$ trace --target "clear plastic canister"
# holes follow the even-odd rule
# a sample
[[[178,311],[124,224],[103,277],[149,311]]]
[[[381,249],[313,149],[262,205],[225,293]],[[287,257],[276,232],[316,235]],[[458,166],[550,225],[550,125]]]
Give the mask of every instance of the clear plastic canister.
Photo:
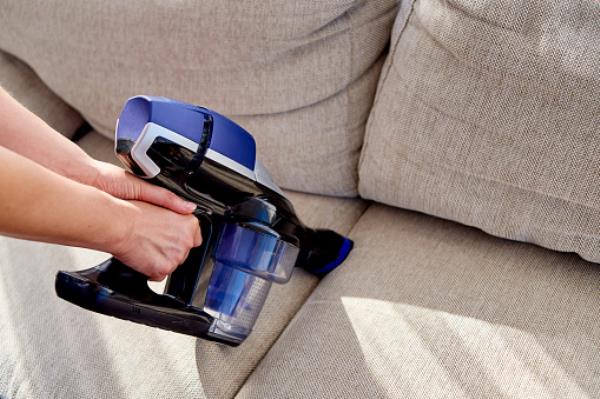
[[[299,251],[298,247],[281,239],[277,233],[264,226],[255,224],[240,225],[231,223],[224,226],[214,256],[217,262],[237,268],[278,283],[285,283],[290,279]]]
[[[299,252],[298,247],[280,239],[276,232],[260,231],[261,226],[245,226],[231,223],[224,226],[218,243],[215,249],[213,270],[208,285],[205,301],[205,311],[215,318],[211,331],[215,335],[242,340],[250,333],[268,295],[272,282],[284,283],[289,280]]]

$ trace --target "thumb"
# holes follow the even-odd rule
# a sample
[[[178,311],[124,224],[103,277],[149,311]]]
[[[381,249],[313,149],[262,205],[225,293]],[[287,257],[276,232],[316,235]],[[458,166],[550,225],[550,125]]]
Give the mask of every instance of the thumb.
[[[135,199],[146,202],[169,209],[180,214],[190,214],[196,209],[196,205],[193,203],[183,199],[171,192],[161,187],[156,186],[144,181],[140,181],[139,194],[139,198]]]
[[[197,227],[196,228],[194,236],[194,247],[197,247],[201,245],[203,240],[202,239],[201,231],[199,226],[200,225],[196,224]],[[197,224],[197,221],[196,222]]]

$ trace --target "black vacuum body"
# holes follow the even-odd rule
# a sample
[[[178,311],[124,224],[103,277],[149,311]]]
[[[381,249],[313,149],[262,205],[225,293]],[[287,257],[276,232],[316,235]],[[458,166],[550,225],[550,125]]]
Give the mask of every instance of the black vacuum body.
[[[143,324],[237,346],[249,335],[273,283],[287,283],[296,265],[318,275],[325,274],[339,265],[352,249],[352,241],[332,231],[308,228],[297,217],[292,206],[256,157],[256,145],[251,135],[226,117],[205,108],[160,97],[138,96],[128,100],[118,120],[115,135],[115,150],[118,157],[130,172],[168,189],[197,205],[195,216],[199,219],[203,240],[202,245],[191,250],[187,259],[168,278],[163,294],[158,294],[148,288],[148,278],[112,257],[94,268],[73,272],[61,271],[57,274],[55,288],[59,297],[90,310]]]

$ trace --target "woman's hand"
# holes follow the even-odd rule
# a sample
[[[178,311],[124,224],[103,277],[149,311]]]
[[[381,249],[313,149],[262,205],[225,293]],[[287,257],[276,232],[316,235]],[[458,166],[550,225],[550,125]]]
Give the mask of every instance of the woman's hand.
[[[91,185],[101,190],[118,198],[126,200],[134,200],[147,202],[173,211],[182,214],[190,214],[196,208],[195,204],[182,199],[173,193],[163,188],[151,184],[129,173],[123,169],[114,165],[104,162],[92,160],[93,168],[97,173],[87,181],[82,181],[82,183]]]
[[[120,238],[108,249],[115,257],[136,270],[148,276],[151,280],[160,281],[175,270],[187,257],[191,248],[199,246],[202,242],[198,219],[192,215],[181,215],[160,207],[137,201],[131,201],[129,216],[123,222],[129,224],[124,228],[125,236]]]
[[[183,215],[161,207],[138,201],[126,201],[115,197],[90,185],[83,184],[53,172],[26,158],[0,146],[0,233],[14,237],[89,248],[112,253],[122,261],[153,279],[162,279],[184,261],[191,248],[202,244],[198,219],[191,214]]]
[[[93,160],[78,146],[61,135],[13,99],[0,87],[0,165],[0,233],[15,237],[90,248],[113,253],[120,259],[135,269],[156,279],[161,279],[183,261],[192,247],[201,244],[199,221],[192,215],[195,205],[180,198],[167,190],[150,184],[113,165]],[[123,200],[136,200],[148,202],[157,206],[135,201],[129,202]]]
[[[95,187],[118,198],[128,200],[138,200],[147,202],[170,209],[175,212],[186,214],[193,212],[195,206],[165,189],[154,186],[126,172],[122,169],[110,164],[94,160],[75,144],[57,132],[9,96],[4,90],[0,87],[0,120],[2,127],[2,132],[0,136],[0,145],[45,167],[63,176],[84,184]]]

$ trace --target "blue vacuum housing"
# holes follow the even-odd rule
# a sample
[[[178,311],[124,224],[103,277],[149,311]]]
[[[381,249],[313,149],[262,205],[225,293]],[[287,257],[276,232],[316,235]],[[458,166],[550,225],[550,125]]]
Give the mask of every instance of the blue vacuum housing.
[[[191,250],[188,257],[167,280],[164,293],[158,294],[149,289],[147,278],[113,257],[93,268],[75,272],[60,271],[57,275],[55,286],[58,296],[85,308],[124,319],[237,346],[249,335],[266,299],[273,282],[283,284],[289,280],[295,267],[301,267],[315,274],[322,275],[334,269],[346,258],[352,248],[352,241],[330,230],[310,229],[298,219],[292,206],[257,158],[255,141],[247,131],[229,119],[209,109],[161,97],[137,96],[127,101],[115,128],[115,153],[129,171],[153,183],[164,187],[197,204],[195,214],[199,221],[203,238],[202,246]]]

